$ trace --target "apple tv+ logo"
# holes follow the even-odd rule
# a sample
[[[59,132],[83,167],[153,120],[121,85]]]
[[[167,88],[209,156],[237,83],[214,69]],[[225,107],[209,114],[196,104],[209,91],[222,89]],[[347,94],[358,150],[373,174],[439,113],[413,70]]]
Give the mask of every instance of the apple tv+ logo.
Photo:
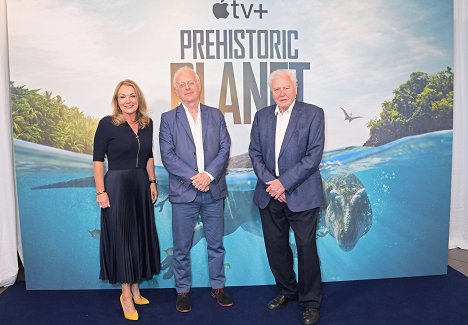
[[[212,12],[217,19],[226,19],[232,12],[232,17],[235,19],[243,18],[248,19],[254,14],[258,15],[259,18],[262,19],[264,14],[268,13],[268,10],[264,9],[262,4],[258,4],[256,9],[254,8],[254,4],[250,3],[250,4],[239,3],[235,0],[233,0],[230,4],[225,2],[222,0],[220,3],[215,3],[212,8]],[[229,11],[228,9],[230,5],[231,9]]]

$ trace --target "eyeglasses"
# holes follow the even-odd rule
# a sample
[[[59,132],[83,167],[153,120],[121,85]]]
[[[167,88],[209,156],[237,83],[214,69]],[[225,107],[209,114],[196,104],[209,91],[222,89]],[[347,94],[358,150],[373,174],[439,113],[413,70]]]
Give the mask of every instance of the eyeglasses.
[[[195,86],[196,82],[197,81],[191,80],[190,80],[186,82],[182,82],[178,84],[177,83],[177,87],[180,89],[183,89],[187,87],[191,88]]]

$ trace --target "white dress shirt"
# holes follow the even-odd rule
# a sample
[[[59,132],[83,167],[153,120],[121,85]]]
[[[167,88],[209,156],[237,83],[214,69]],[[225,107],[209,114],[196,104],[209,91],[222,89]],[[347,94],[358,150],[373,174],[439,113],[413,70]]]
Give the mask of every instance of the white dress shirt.
[[[293,107],[294,108],[295,100],[291,105],[283,114],[277,105],[275,110],[276,120],[276,124],[275,147],[275,172],[277,177],[280,176],[278,163],[279,155],[284,138],[289,122]]]
[[[199,173],[204,172],[209,176],[212,181],[215,178],[211,174],[205,171],[204,160],[204,152],[202,130],[202,123],[200,109],[200,105],[198,105],[197,112],[197,117],[195,121],[193,117],[190,113],[189,109],[182,103],[188,120],[191,131],[194,140],[196,151],[197,167]]]

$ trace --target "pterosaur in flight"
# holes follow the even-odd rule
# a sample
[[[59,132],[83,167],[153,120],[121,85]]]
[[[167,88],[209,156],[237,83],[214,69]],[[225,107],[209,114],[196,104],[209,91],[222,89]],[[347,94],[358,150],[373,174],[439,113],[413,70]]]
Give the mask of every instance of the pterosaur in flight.
[[[363,118],[363,116],[354,116],[353,118],[352,113],[350,113],[348,114],[346,110],[341,107],[340,108],[343,112],[345,116],[345,121],[348,120],[350,124],[352,120],[360,118]]]

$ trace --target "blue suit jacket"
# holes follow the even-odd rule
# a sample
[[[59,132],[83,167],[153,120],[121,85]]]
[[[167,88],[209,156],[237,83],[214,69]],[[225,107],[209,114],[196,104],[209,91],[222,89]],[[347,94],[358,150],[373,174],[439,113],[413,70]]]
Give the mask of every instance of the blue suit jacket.
[[[313,105],[296,101],[292,111],[290,119],[280,151],[278,162],[280,174],[279,179],[285,188],[288,208],[295,212],[303,211],[321,206],[324,200],[323,195],[322,182],[319,167],[322,157],[324,146],[324,114],[322,109]],[[254,203],[260,208],[265,208],[272,197],[266,192],[266,182],[276,179],[275,172],[275,144],[276,122],[275,110],[276,105],[263,108],[256,113],[251,131],[251,140],[249,148],[249,153],[253,167],[258,179],[254,195]]]
[[[169,173],[169,193],[170,201],[175,203],[190,202],[195,199],[197,191],[192,185],[190,178],[198,173],[196,155],[196,150],[194,141],[186,114],[182,105],[162,114],[159,132],[159,140],[161,156],[163,164]],[[230,138],[223,115],[218,109],[200,104],[200,110],[202,125],[202,132],[204,152],[205,171],[211,174],[214,178],[210,185],[210,191],[214,199],[226,197],[227,193],[225,174],[229,157],[230,143]]]

